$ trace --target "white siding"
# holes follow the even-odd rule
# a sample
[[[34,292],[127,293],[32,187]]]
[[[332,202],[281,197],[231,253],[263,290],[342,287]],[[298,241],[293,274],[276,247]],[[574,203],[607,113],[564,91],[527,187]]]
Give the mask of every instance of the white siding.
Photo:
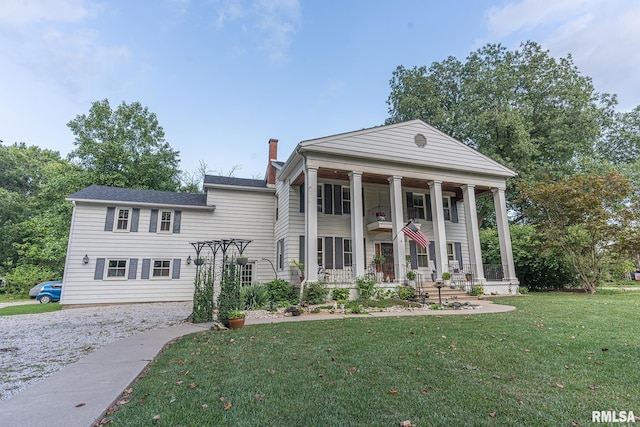
[[[195,255],[189,242],[200,239],[204,228],[212,226],[213,214],[210,210],[196,210],[182,209],[181,228],[179,233],[149,233],[150,208],[140,208],[139,232],[120,232],[104,231],[107,205],[77,202],[74,212],[74,224],[70,236],[62,299],[64,305],[77,304],[173,301],[184,301],[192,299],[195,265],[186,265],[186,257]],[[94,280],[97,258],[138,259],[136,279],[107,279],[105,271],[103,280]],[[180,279],[141,279],[142,263],[143,258],[181,259]],[[89,258],[89,263],[85,265],[82,260],[86,254]],[[126,204],[113,204],[126,207]]]

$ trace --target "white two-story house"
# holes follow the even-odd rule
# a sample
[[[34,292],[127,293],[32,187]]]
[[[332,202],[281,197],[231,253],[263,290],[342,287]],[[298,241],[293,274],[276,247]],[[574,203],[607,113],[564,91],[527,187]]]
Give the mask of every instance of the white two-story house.
[[[284,162],[277,160],[277,139],[270,140],[266,179],[260,180],[206,175],[203,195],[91,186],[68,197],[74,206],[64,278],[62,305],[137,302],[183,301],[192,299],[195,271],[196,245],[204,249],[200,255],[209,256],[207,242],[235,239],[249,243],[243,250],[249,262],[240,269],[242,283],[265,282],[278,277],[294,283],[323,280],[334,286],[351,286],[357,277],[372,274],[380,281],[391,285],[403,282],[408,268],[417,271],[421,280],[439,279],[445,271],[460,276],[471,275],[474,282],[483,284],[486,292],[507,293],[517,282],[512,255],[505,199],[506,180],[516,173],[419,120],[372,128],[300,142]],[[503,265],[490,268],[482,264],[476,205],[477,197],[491,197],[494,203]],[[401,230],[410,220],[431,242],[425,249],[408,238]],[[299,272],[292,260],[304,264],[304,272]],[[380,265],[374,265],[374,256],[385,259]]]

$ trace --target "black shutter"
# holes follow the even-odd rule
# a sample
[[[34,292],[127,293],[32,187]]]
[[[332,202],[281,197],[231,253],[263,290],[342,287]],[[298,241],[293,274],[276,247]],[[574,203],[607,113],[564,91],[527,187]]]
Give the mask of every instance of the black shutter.
[[[299,262],[303,263],[304,264],[306,262],[305,257],[305,236],[300,234],[299,239]],[[301,273],[304,274],[304,272]]]
[[[342,186],[338,185],[334,185],[333,187],[334,203],[334,214],[338,215],[342,215]]]
[[[339,237],[335,237],[335,268],[338,269],[343,269],[344,267],[344,261],[343,242],[343,238]]]
[[[305,211],[305,185],[304,183],[300,185],[300,201],[299,212],[304,213]]]
[[[406,192],[407,213],[408,219],[410,220],[415,218],[416,216],[415,210],[413,204],[413,196],[412,192]]]
[[[451,221],[454,223],[458,223],[458,214],[457,203],[457,199],[456,197],[452,197],[451,196],[450,201]]]
[[[96,261],[96,265],[94,275],[94,280],[103,280],[105,262],[105,258],[97,258]]]
[[[115,207],[107,207],[104,231],[113,231],[115,212]]]
[[[457,262],[458,260],[459,267],[462,271],[463,268],[462,251],[460,242],[455,242],[454,244],[454,248],[456,256]]]
[[[150,213],[149,233],[150,232],[155,232],[157,231],[158,213],[158,209],[152,209]]]
[[[432,260],[435,266],[436,264],[436,258],[435,243],[434,241],[430,241],[429,250],[429,255],[431,262]]]
[[[365,270],[367,266],[366,248],[366,238],[363,238],[363,250],[365,262]],[[353,251],[355,252],[355,247],[354,245]]]
[[[133,208],[132,211],[131,224],[130,228],[130,232],[138,232],[138,226],[139,222],[140,210],[139,208]]]
[[[414,241],[410,241],[409,243],[410,249],[411,265],[411,269],[416,269],[418,268],[417,255],[417,247],[415,242]]]
[[[324,239],[325,251],[325,263],[324,267],[328,269],[333,269],[333,238],[331,237],[325,237]]]
[[[324,213],[327,214],[332,214],[333,212],[333,197],[332,185],[330,184],[324,184],[323,196],[324,206]]]
[[[173,229],[173,233],[177,234],[180,233],[181,225],[181,211],[177,210],[178,211],[174,211]]]
[[[426,213],[426,217],[427,221],[432,221],[433,216],[432,212],[431,199],[430,194],[426,194],[425,197],[425,201],[426,207],[425,205]]]
[[[365,205],[365,194],[363,186],[361,189],[362,201],[362,212],[364,218],[366,216]]]
[[[150,266],[151,260],[149,259],[143,259],[142,266],[141,279],[149,279],[150,270]]]
[[[180,277],[180,271],[181,263],[181,259],[173,259],[172,272],[172,279],[179,279]]]
[[[137,268],[138,260],[139,259],[135,258],[129,260],[128,280],[129,279],[136,279],[137,275]]]

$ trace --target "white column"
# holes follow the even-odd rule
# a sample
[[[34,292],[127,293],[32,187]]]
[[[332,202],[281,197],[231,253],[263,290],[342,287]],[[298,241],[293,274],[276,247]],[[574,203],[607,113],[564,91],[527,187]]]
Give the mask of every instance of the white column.
[[[365,273],[365,256],[363,222],[362,183],[362,172],[354,171],[349,173],[351,193],[351,227],[353,263],[353,278],[363,277]]]
[[[394,270],[396,280],[403,280],[406,267],[406,259],[405,236],[402,230],[404,223],[401,182],[402,178],[398,176],[393,176],[388,178],[390,185],[390,194],[392,225],[392,235],[394,239],[393,243],[394,259]]]
[[[432,216],[436,259],[437,279],[442,279],[442,272],[448,272],[448,260],[446,244],[446,236],[444,214],[441,181],[429,181],[431,200]]]
[[[506,209],[505,192],[505,188],[492,189],[494,203],[496,214],[496,220],[499,239],[500,250],[502,263],[505,270],[504,272],[503,281],[508,281],[515,284],[519,283],[515,273],[515,268],[513,258],[508,219]]]
[[[475,193],[475,185],[463,185],[462,188],[463,192],[465,215],[465,219],[466,227],[470,261],[474,270],[473,271],[474,279],[475,279],[483,284],[485,278],[483,268],[481,250],[477,212]]]
[[[306,281],[314,282],[318,280],[317,249],[317,239],[318,235],[317,230],[317,177],[318,167],[307,167],[305,171],[305,259],[305,275]]]

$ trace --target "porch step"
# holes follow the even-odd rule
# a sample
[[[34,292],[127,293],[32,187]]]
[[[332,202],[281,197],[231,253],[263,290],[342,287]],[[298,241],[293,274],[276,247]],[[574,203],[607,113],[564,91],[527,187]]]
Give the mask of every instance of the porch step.
[[[476,296],[471,296],[464,291],[458,288],[453,289],[449,286],[445,286],[440,289],[440,294],[443,301],[447,298],[451,301],[476,301],[480,299]],[[435,285],[435,282],[423,282],[422,286],[418,285],[416,286],[416,290],[423,293],[425,292],[429,294],[429,301],[438,301],[438,289]]]

